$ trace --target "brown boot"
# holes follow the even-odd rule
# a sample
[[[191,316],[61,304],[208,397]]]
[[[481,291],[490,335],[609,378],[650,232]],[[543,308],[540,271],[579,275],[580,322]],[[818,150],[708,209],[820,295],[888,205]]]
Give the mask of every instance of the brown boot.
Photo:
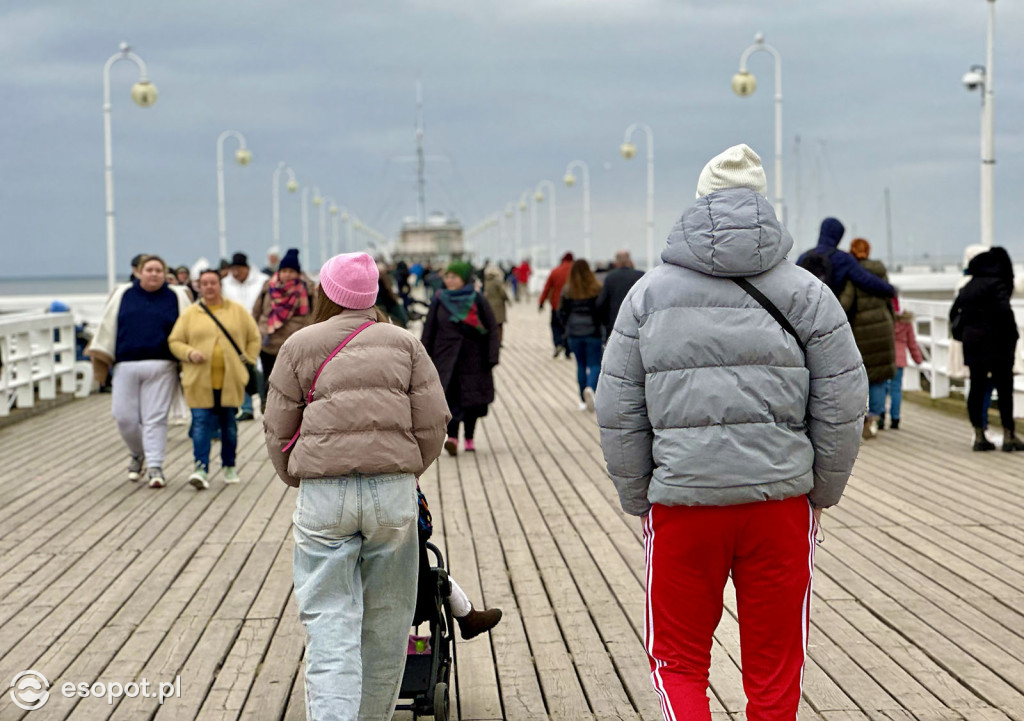
[[[464,640],[469,640],[493,628],[502,619],[502,611],[497,608],[493,608],[480,611],[472,608],[466,616],[456,619],[459,626],[461,635]]]

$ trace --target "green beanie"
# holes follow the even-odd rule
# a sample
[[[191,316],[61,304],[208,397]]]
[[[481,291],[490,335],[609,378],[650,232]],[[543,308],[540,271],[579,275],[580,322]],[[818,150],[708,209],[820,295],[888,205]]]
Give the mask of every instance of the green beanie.
[[[464,283],[468,283],[473,273],[473,267],[469,262],[457,260],[451,262],[447,267],[446,272],[450,272],[457,275],[462,279]]]

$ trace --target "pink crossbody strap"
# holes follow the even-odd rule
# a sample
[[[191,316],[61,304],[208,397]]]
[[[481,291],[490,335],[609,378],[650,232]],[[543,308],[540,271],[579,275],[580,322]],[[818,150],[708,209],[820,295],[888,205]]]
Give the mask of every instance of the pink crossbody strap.
[[[315,374],[306,398],[306,404],[309,405],[312,401],[317,380],[328,363],[357,335],[364,330],[375,323],[375,321],[367,321],[344,339],[326,358],[320,365]],[[288,451],[292,448],[299,438],[301,430],[301,420],[300,425],[291,439],[288,443],[282,450],[283,453]]]

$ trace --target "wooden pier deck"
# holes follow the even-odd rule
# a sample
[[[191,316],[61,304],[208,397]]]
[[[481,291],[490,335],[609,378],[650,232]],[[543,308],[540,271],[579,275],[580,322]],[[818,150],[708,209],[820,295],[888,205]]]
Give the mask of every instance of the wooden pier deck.
[[[125,480],[126,455],[109,412],[110,396],[93,396],[0,430],[0,692],[0,719],[302,719],[302,633],[291,592],[291,517],[295,493],[277,480],[266,458],[259,421],[241,425],[239,454],[241,485],[225,486],[216,474],[208,492],[197,492],[185,483],[192,456],[184,425],[170,428],[166,490],[150,490]],[[443,458],[421,479],[435,518],[435,539],[472,600],[502,607],[506,616],[490,636],[457,643],[453,719],[660,719],[642,648],[643,556],[639,521],[622,515],[603,470],[594,415],[576,411],[574,363],[551,359],[546,318],[528,305],[513,310],[497,379],[500,397],[478,431],[478,453]],[[966,421],[906,403],[902,427],[864,445],[842,505],[825,514],[826,543],[819,549],[802,720],[1024,719],[1024,454],[971,454]],[[716,720],[744,718],[735,605],[731,600],[715,639],[710,696]],[[173,682],[180,675],[181,696],[165,700],[65,698],[62,683]],[[32,668],[52,683],[46,706],[22,712],[5,692],[11,678]]]

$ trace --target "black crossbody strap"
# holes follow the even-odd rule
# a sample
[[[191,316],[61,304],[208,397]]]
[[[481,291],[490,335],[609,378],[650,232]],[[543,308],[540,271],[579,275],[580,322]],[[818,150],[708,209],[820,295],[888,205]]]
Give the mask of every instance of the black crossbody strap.
[[[795,329],[786,316],[759,290],[745,278],[735,277],[729,278],[738,285],[747,293],[757,301],[764,309],[770,313],[783,329],[791,335],[795,339],[802,351],[806,354],[806,348],[804,343],[802,342]]]
[[[235,342],[232,337],[216,317],[204,303],[200,301],[198,304],[209,316],[215,323],[227,338],[238,355],[243,358],[244,362],[245,357],[239,347]]]

